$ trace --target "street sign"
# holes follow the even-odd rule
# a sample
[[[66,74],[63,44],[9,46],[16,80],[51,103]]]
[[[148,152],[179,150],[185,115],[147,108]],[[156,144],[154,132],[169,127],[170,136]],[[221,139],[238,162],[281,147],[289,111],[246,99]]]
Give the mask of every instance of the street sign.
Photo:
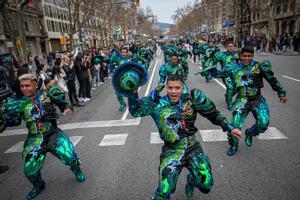
[[[7,41],[7,43],[6,43],[8,48],[13,48],[13,43],[11,41]]]
[[[122,29],[120,25],[116,26],[115,27],[115,34],[119,35],[122,34]]]

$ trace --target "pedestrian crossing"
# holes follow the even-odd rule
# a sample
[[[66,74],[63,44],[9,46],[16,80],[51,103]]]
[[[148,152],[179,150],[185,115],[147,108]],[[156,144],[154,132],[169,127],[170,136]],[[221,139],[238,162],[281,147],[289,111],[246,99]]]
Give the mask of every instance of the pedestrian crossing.
[[[123,133],[121,134],[108,134],[104,135],[100,142],[98,146],[100,147],[104,147],[119,146],[125,145],[129,134],[127,133]],[[214,142],[223,141],[223,142],[227,141],[227,134],[220,129],[216,129],[212,130],[199,130],[200,137],[202,142]],[[261,140],[269,140],[288,139],[288,137],[279,131],[277,128],[273,127],[269,127],[265,133],[260,135],[259,135],[258,139]],[[22,151],[23,149],[24,141],[19,141],[4,152],[5,153],[17,153]],[[158,132],[151,132],[150,139],[150,144],[163,144],[163,141],[161,140]],[[80,141],[83,137],[84,136],[71,136],[70,139],[74,146],[76,146]]]

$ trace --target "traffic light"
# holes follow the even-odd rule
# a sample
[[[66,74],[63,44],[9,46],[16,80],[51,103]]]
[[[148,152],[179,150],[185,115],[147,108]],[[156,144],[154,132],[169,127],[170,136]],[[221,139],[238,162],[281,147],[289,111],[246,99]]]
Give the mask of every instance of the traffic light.
[[[60,44],[62,45],[66,45],[67,44],[67,40],[66,36],[61,36],[60,39]]]
[[[140,6],[140,0],[135,0],[135,4],[136,6]]]
[[[21,40],[17,39],[16,42],[16,48],[20,49],[21,47]]]

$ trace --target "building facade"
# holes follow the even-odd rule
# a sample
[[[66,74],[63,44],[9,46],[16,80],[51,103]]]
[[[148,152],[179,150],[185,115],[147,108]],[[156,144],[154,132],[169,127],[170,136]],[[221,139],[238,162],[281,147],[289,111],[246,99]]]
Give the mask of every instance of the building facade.
[[[15,55],[18,59],[19,56],[24,58],[30,55],[40,55],[43,53],[43,49],[41,48],[42,38],[39,20],[41,11],[39,5],[39,1],[35,0],[30,4],[20,11],[17,6],[20,1],[14,0],[8,0],[4,7],[2,8],[2,12],[0,16],[0,53],[10,52]]]
[[[284,0],[286,1],[278,0],[250,0],[249,4],[251,11],[251,34],[259,34],[280,35],[286,33],[290,35],[293,35],[300,32],[300,0]]]

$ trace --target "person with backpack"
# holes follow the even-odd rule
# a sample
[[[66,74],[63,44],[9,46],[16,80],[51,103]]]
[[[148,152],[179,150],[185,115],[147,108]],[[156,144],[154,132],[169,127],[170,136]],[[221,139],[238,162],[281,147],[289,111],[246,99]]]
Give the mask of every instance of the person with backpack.
[[[36,74],[38,78],[38,88],[41,90],[47,89],[45,87],[44,80],[47,78],[49,78],[49,75],[47,74],[48,70],[48,66],[43,64],[39,64],[37,67]]]

